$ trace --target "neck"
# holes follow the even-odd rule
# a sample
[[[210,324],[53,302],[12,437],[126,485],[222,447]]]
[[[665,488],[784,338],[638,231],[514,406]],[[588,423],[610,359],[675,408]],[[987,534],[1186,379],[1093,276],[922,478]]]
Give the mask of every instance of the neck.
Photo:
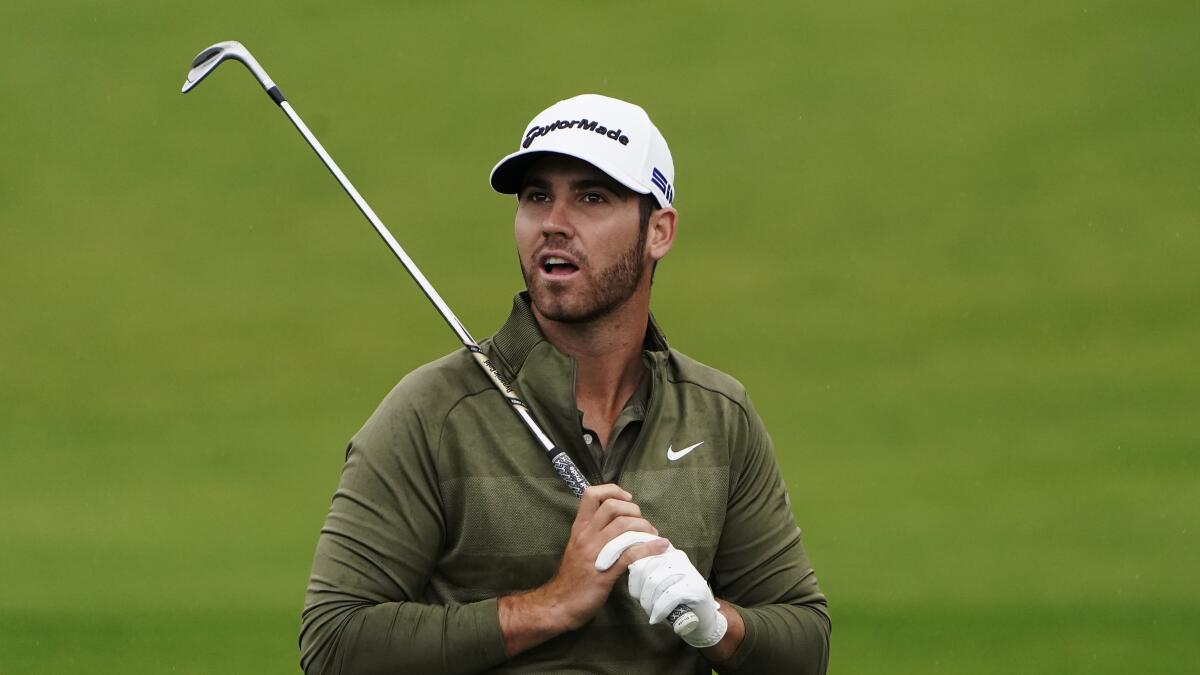
[[[624,405],[639,385],[644,371],[641,354],[649,319],[649,294],[635,293],[628,301],[604,316],[585,323],[563,323],[544,318],[533,305],[533,313],[546,339],[562,353],[573,358],[577,364],[575,393],[577,408],[584,413],[584,425],[601,435],[601,443],[606,445],[611,428]]]

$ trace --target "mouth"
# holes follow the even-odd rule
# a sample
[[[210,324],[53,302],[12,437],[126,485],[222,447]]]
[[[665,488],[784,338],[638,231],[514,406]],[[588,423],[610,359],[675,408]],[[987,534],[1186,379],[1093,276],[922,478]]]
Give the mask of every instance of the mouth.
[[[568,278],[575,274],[580,269],[576,265],[565,258],[557,256],[546,256],[540,259],[540,269],[543,275],[549,278],[559,280]]]

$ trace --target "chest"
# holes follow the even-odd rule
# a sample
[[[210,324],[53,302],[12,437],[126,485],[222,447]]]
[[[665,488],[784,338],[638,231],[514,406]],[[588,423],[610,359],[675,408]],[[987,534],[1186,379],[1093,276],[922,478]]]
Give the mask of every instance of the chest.
[[[480,597],[540,585],[554,573],[568,538],[578,503],[552,470],[546,458],[513,415],[500,408],[497,413],[481,406],[460,410],[443,428],[437,457],[445,540],[439,570],[443,582],[453,587],[477,589]],[[723,529],[730,488],[730,466],[736,442],[718,416],[682,415],[669,409],[646,416],[633,442],[619,455],[606,457],[601,467],[588,455],[577,420],[568,451],[593,483],[616,482],[633,494],[643,513],[675,546],[691,554],[702,573],[707,574]],[[560,430],[557,441],[567,436]]]

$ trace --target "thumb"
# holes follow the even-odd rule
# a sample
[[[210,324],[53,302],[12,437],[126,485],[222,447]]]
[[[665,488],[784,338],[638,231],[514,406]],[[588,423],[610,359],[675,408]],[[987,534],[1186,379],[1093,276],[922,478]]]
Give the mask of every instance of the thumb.
[[[625,551],[632,546],[661,539],[659,536],[643,532],[633,531],[628,531],[618,535],[608,542],[601,550],[595,562],[595,570],[603,572],[611,568]]]

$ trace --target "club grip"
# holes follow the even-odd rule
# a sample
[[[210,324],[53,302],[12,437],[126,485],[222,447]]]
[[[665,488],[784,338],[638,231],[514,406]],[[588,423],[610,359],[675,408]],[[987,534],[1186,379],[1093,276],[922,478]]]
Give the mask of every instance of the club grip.
[[[576,498],[582,498],[584,491],[591,486],[578,467],[565,452],[555,447],[550,456],[552,465],[555,471],[572,492]]]
[[[692,631],[699,621],[698,618],[688,605],[684,604],[680,604],[674,608],[667,618],[668,623],[670,623],[676,635],[682,636]]]

